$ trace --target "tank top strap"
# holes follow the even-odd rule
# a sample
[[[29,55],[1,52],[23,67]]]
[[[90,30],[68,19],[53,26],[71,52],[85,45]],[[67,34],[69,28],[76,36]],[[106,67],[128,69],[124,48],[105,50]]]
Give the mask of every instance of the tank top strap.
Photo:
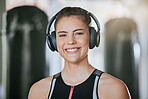
[[[95,75],[96,75],[94,83],[93,92],[93,99],[99,99],[98,94],[98,86],[99,80],[101,76],[104,72],[101,71],[96,69],[93,73]]]
[[[48,97],[48,99],[52,99],[51,98],[54,88],[57,78],[60,76],[61,72],[58,73],[54,75],[52,80],[50,89]]]
[[[102,71],[97,69],[92,73],[95,75],[100,77],[102,74],[103,73],[105,72]]]
[[[55,79],[59,77],[61,73],[61,72],[58,73],[53,76],[53,79]]]

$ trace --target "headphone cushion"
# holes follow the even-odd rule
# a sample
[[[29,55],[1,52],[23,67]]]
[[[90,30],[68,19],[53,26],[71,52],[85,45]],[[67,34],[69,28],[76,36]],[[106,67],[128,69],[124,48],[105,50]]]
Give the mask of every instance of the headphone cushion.
[[[96,36],[97,34],[96,38],[97,36],[96,41],[96,47],[98,47],[100,43],[100,32],[101,31],[97,32]]]
[[[89,41],[89,48],[92,49],[95,47],[97,40],[97,35],[96,31],[94,27],[89,27],[90,40]]]

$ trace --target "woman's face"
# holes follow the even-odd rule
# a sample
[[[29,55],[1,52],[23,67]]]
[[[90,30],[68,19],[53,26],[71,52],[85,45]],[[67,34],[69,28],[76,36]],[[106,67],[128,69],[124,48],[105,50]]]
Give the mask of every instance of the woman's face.
[[[56,34],[57,48],[59,53],[65,60],[66,61],[72,62],[73,63],[77,63],[84,59],[87,55],[89,44],[89,33],[88,29],[86,25],[79,16],[65,16],[67,17],[63,17],[57,22],[56,29]]]

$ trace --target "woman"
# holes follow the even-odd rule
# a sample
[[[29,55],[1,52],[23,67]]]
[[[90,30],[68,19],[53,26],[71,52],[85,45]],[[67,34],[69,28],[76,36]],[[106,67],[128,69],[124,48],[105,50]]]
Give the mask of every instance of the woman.
[[[53,44],[49,44],[49,47],[55,47],[55,48],[64,59],[64,69],[59,73],[53,76],[48,77],[41,80],[36,83],[32,86],[30,90],[28,99],[99,99],[130,99],[127,89],[124,83],[120,80],[106,73],[104,73],[96,69],[88,63],[88,48],[90,48],[90,42],[91,36],[90,38],[92,26],[91,28],[90,26],[91,20],[90,15],[87,11],[81,8],[77,7],[65,7],[56,15],[55,26],[55,31],[52,35],[56,34],[56,43],[52,45]],[[52,42],[51,41],[49,37],[49,42]],[[53,50],[55,49],[50,48]],[[52,38],[54,38],[53,35]]]

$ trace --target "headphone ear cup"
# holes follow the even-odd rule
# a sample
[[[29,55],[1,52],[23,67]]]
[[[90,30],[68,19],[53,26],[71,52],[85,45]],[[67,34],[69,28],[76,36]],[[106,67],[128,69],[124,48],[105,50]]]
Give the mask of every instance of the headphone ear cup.
[[[50,51],[54,51],[54,50],[51,39],[51,35],[47,36],[47,41],[48,47],[52,50]]]
[[[57,50],[56,37],[56,32],[54,30],[51,34],[51,40],[54,51],[58,51]]]
[[[97,35],[96,31],[94,27],[89,27],[90,40],[89,41],[89,48],[92,49],[95,47],[97,40]]]
[[[47,42],[49,47],[52,51],[56,51],[55,50],[57,51],[56,39],[56,34],[54,30],[51,34],[52,35],[49,35],[47,39],[48,39]]]

